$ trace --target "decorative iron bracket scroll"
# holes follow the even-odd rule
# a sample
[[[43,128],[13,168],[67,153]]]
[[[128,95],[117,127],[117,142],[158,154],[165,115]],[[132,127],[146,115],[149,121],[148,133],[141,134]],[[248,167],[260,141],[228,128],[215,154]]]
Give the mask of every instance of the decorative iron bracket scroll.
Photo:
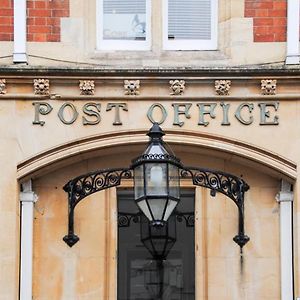
[[[238,229],[238,234],[232,239],[240,246],[241,252],[243,247],[250,239],[244,232],[244,194],[249,188],[248,184],[242,179],[233,175],[224,172],[201,168],[185,167],[180,170],[180,177],[184,179],[191,179],[194,185],[203,187],[211,189],[211,195],[215,197],[216,192],[220,192],[230,198],[236,205],[238,209],[239,220]]]
[[[81,200],[90,195],[99,191],[120,185],[122,179],[129,179],[133,177],[132,170],[131,168],[120,168],[116,169],[110,169],[100,170],[82,175],[75,178],[71,180],[64,186],[64,190],[68,193],[68,234],[62,239],[71,247],[79,241],[79,237],[74,234],[74,211],[76,206]]]
[[[135,213],[118,212],[118,227],[121,228],[126,227],[130,227],[132,221],[134,223],[139,223],[140,221],[141,212]],[[174,215],[176,216],[176,220],[179,222],[183,222],[184,219],[186,227],[194,227],[195,222],[194,213],[195,212],[180,212],[176,210],[175,209]]]
[[[183,179],[191,179],[193,184],[197,186],[202,186],[211,190],[211,195],[215,196],[216,192],[220,192],[230,198],[236,205],[238,209],[239,222],[238,225],[238,234],[232,239],[238,244],[242,250],[243,246],[249,241],[249,237],[244,232],[244,194],[249,188],[248,184],[242,179],[233,175],[224,172],[211,170],[202,168],[186,167],[180,168],[180,177]],[[62,239],[71,247],[79,241],[79,237],[74,232],[74,211],[77,204],[86,197],[99,191],[120,185],[122,179],[133,179],[133,172],[132,168],[119,168],[117,169],[110,169],[100,170],[79,176],[71,180],[64,186],[64,190],[68,193],[68,234]],[[193,216],[183,215],[178,217],[188,222],[192,221]],[[132,218],[127,220],[129,222],[135,219]],[[125,217],[123,221],[125,222]]]
[[[140,217],[142,213],[141,212],[135,213],[131,213],[119,212],[118,215],[118,227],[121,228],[126,227],[130,227],[131,223],[131,222],[138,223],[140,222]]]
[[[187,227],[194,227],[195,223],[195,217],[194,212],[180,212],[176,210],[175,213],[176,219],[178,222],[182,222],[185,221],[186,228]]]

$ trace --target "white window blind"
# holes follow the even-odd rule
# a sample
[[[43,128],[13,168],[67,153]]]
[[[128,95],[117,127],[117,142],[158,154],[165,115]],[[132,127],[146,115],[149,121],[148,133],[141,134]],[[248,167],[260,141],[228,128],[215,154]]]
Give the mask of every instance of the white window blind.
[[[144,0],[104,0],[103,2],[104,10],[104,14],[111,14],[115,13],[120,14],[145,14],[146,12],[146,1]]]
[[[149,46],[150,40],[150,0],[98,0],[98,29],[99,35],[98,48],[110,50],[144,50]]]
[[[167,50],[205,50],[216,49],[217,23],[217,0],[164,0],[164,48]]]
[[[168,0],[168,39],[204,39],[208,40],[211,39],[211,0]]]

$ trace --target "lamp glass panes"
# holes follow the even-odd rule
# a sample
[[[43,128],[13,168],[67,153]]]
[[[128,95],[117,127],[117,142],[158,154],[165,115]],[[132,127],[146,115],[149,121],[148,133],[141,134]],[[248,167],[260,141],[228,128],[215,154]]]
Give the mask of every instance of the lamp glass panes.
[[[148,147],[143,154],[132,162],[132,167],[134,171],[135,200],[138,206],[144,214],[153,225],[163,225],[168,219],[172,213],[180,199],[179,195],[180,191],[180,186],[179,169],[181,165],[180,161],[176,157],[169,154],[165,148],[162,138],[164,133],[156,122],[148,133],[150,140]]]

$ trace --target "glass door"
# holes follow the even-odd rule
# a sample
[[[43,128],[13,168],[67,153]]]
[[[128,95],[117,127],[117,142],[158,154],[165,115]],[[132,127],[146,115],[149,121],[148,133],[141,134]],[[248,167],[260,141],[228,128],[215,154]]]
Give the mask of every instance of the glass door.
[[[176,213],[172,217],[173,223],[168,224],[168,228],[164,228],[156,229],[150,228],[148,232],[141,232],[146,221],[140,213],[133,199],[134,194],[132,189],[127,190],[123,189],[118,191],[118,296],[118,300],[191,300],[195,299],[195,262],[194,201],[195,195],[193,190],[182,190],[181,198]],[[141,236],[149,233],[151,232],[147,242],[141,240]],[[152,251],[154,247],[157,251]]]

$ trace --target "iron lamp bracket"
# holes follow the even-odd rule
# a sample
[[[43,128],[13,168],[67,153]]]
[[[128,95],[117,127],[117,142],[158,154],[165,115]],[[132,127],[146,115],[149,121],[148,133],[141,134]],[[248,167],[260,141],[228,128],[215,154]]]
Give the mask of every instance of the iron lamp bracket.
[[[180,179],[191,179],[194,186],[201,186],[211,190],[211,195],[214,196],[218,192],[223,194],[232,200],[236,205],[238,209],[238,233],[233,239],[239,246],[242,249],[245,244],[249,241],[249,237],[244,232],[244,194],[249,188],[248,184],[243,179],[227,173],[203,168],[187,167],[182,167],[180,170]],[[71,180],[64,186],[64,190],[68,193],[68,234],[62,239],[71,247],[79,241],[79,237],[74,232],[74,212],[78,203],[86,197],[94,193],[113,187],[120,186],[122,179],[133,179],[133,168],[118,168],[116,169],[106,169],[88,173],[77,177]]]

